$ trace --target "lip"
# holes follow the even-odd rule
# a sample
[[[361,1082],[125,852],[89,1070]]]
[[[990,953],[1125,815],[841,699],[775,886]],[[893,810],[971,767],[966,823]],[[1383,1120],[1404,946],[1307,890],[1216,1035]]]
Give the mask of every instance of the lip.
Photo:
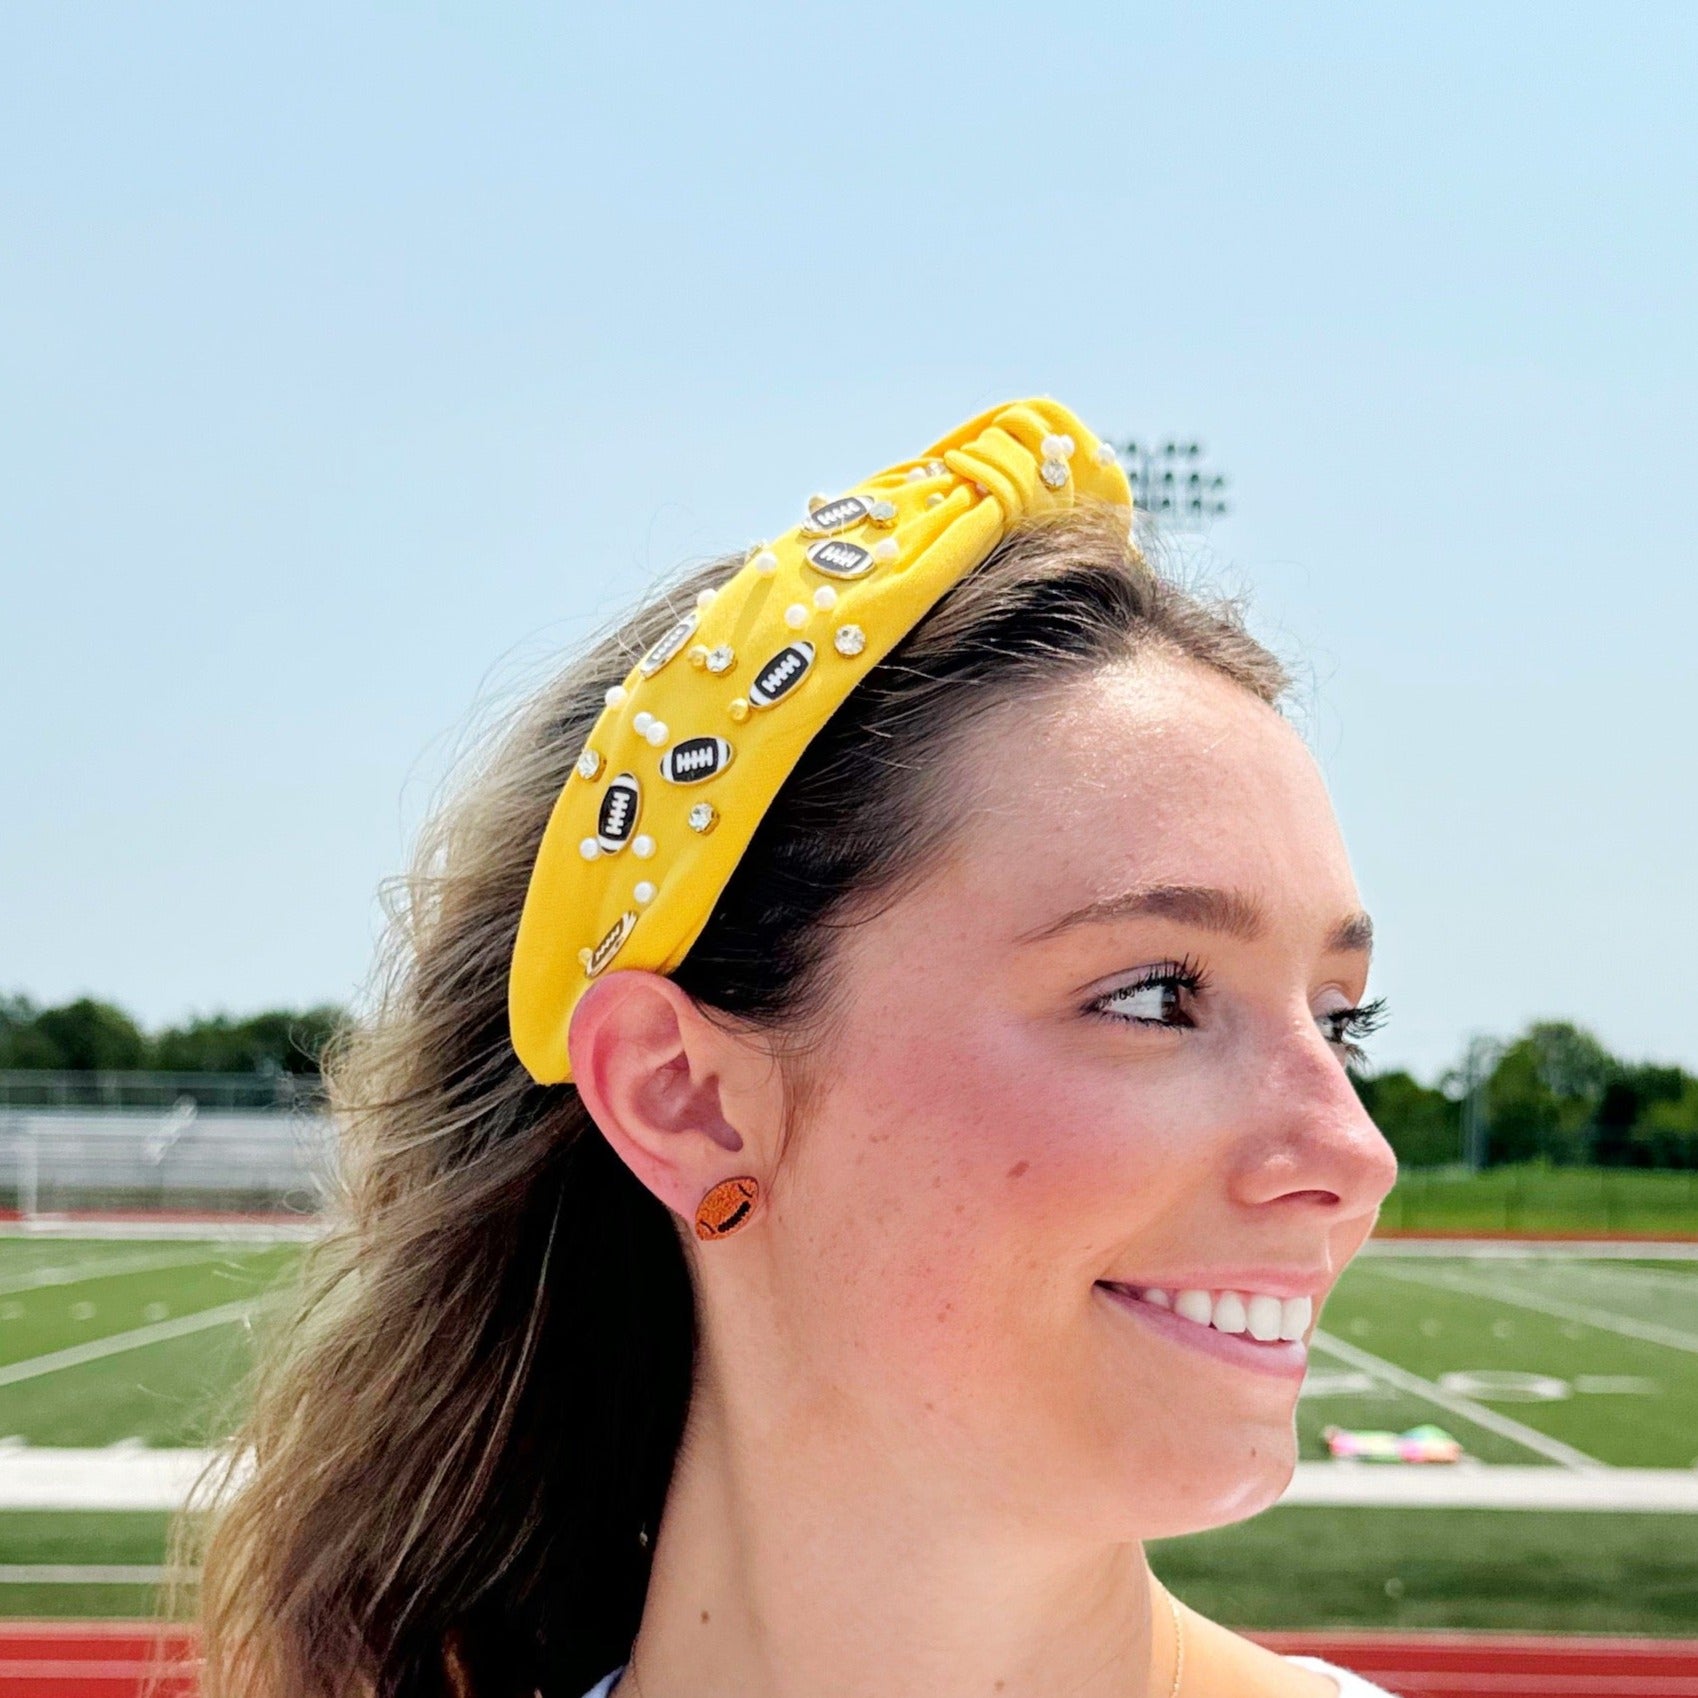
[[[1262,1266],[1237,1266],[1150,1275],[1107,1282],[1142,1290],[1158,1288],[1173,1294],[1186,1289],[1206,1290],[1212,1293],[1229,1290],[1252,1294],[1261,1293],[1285,1299],[1307,1296],[1318,1304],[1329,1288],[1333,1277],[1332,1270],[1308,1270]]]
[[[1309,1348],[1304,1340],[1263,1343],[1249,1339],[1248,1335],[1227,1334],[1188,1320],[1099,1282],[1095,1289],[1101,1290],[1112,1302],[1164,1338],[1264,1376],[1300,1383],[1306,1373]]]

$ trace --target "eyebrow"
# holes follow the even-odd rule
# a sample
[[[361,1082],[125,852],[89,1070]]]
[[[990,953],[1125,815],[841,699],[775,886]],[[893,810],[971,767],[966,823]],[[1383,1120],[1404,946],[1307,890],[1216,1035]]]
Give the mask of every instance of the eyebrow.
[[[1256,941],[1266,932],[1266,911],[1255,897],[1243,891],[1177,884],[1155,884],[1135,888],[1077,908],[1016,937],[1017,944],[1045,940],[1078,926],[1143,917],[1163,918],[1248,942]],[[1357,911],[1338,921],[1326,939],[1325,952],[1371,954],[1373,945],[1373,924],[1366,912]]]

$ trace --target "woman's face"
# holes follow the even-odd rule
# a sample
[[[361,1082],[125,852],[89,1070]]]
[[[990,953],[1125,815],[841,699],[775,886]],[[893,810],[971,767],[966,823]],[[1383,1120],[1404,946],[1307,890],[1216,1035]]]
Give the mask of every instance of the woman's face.
[[[1347,1079],[1343,1046],[1367,985],[1367,927],[1324,784],[1302,742],[1275,712],[1213,673],[1187,663],[1146,661],[1085,679],[1044,702],[1013,705],[972,731],[953,772],[971,794],[969,821],[942,864],[892,906],[841,936],[842,1012],[807,1111],[767,1197],[762,1254],[782,1308],[783,1346],[813,1408],[830,1408],[940,1497],[1052,1528],[1120,1539],[1162,1537],[1244,1518],[1279,1496],[1295,1464],[1294,1416],[1308,1331],[1298,1306],[1254,1304],[1250,1319],[1295,1321],[1304,1343],[1261,1344],[1104,1286],[1311,1297],[1315,1311],[1371,1230],[1397,1164]]]

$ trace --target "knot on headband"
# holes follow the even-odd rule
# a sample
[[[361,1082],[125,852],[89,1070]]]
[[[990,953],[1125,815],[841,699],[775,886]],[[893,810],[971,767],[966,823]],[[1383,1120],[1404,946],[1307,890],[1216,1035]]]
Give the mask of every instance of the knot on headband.
[[[669,973],[683,962],[777,792],[810,741],[862,677],[1024,517],[1098,500],[1132,509],[1131,489],[1115,455],[1058,402],[1041,398],[1000,405],[969,420],[914,459],[899,462],[831,500],[817,500],[801,523],[755,551],[724,585],[707,591],[612,689],[548,822],[531,876],[511,964],[508,1009],[513,1046],[530,1075],[543,1084],[570,1080],[567,1031],[577,1000],[596,977],[614,965]]]

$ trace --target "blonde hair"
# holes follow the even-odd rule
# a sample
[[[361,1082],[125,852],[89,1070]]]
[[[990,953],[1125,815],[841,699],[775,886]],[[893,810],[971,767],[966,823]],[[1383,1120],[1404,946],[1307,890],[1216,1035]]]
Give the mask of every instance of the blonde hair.
[[[491,1698],[573,1698],[625,1658],[641,1617],[649,1558],[690,1396],[695,1330],[687,1232],[611,1152],[570,1085],[537,1086],[507,1041],[506,972],[533,857],[549,813],[612,684],[736,558],[684,573],[562,670],[497,731],[458,793],[425,828],[378,963],[372,1014],[333,1043],[326,1066],[342,1161],[329,1232],[305,1256],[298,1291],[245,1392],[248,1411],[210,1484],[228,1494],[215,1514],[178,1522],[180,1563],[199,1553],[205,1698],[417,1698],[453,1690]],[[990,708],[1149,650],[1203,664],[1271,704],[1287,686],[1281,665],[1247,633],[1236,605],[1201,598],[1154,572],[1126,532],[1124,510],[1088,507],[1024,524],[944,597],[817,734],[764,818],[706,928],[673,978],[706,1009],[755,1023],[781,1040],[792,1109],[805,1098],[809,1040],[830,1020],[832,935],[868,899],[918,874],[957,823],[939,779],[952,741]]]

